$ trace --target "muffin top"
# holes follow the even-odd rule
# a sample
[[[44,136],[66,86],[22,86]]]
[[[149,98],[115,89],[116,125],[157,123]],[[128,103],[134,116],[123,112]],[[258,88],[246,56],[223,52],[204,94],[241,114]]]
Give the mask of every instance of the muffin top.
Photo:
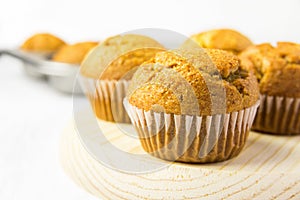
[[[122,78],[126,79],[130,79],[132,75],[127,75],[133,73],[134,69],[145,61],[153,57],[156,53],[164,50],[164,47],[156,41],[151,38],[145,36],[132,34],[125,35],[119,35],[109,38],[102,43],[98,46],[91,52],[86,57],[82,63],[81,70],[81,74],[86,77],[97,79],[108,80],[118,80]]]
[[[256,103],[259,95],[257,83],[255,76],[240,65],[238,57],[226,51],[214,49],[204,49],[198,48],[196,49],[181,49],[162,52],[157,53],[156,56],[145,63],[137,70],[133,77],[127,93],[127,97],[130,103],[139,108],[147,111],[152,110],[156,112],[163,112],[176,114],[197,115],[210,115],[227,113],[244,109],[250,107]]]
[[[80,42],[82,43],[78,43],[71,45],[65,45],[63,46],[53,55],[52,60],[54,61],[67,63],[74,64],[80,64],[84,58],[85,55],[93,48],[99,44],[96,42]]]
[[[245,36],[238,32],[234,30],[228,29],[215,29],[217,30],[212,30],[192,35],[189,40],[186,41],[183,45],[184,47],[189,46],[193,46],[198,45],[203,48],[218,49],[229,51],[236,54],[251,45],[252,45],[252,42]]]
[[[23,43],[20,48],[25,51],[39,52],[44,53],[52,53],[56,51],[65,44],[65,42],[59,38],[51,34],[47,33],[40,33],[32,36]]]
[[[252,70],[255,74],[259,82],[260,93],[272,96],[283,96],[287,97],[300,98],[300,45],[295,43],[287,42],[278,42],[276,47],[274,47],[270,44],[266,43],[250,47],[243,51],[239,56],[243,64],[249,67],[249,70]]]

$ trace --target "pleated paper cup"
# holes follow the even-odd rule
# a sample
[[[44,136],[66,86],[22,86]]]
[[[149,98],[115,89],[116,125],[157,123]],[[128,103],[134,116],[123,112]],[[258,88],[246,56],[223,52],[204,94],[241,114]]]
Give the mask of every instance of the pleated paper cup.
[[[147,152],[154,156],[165,160],[195,163],[205,163],[222,161],[227,160],[236,156],[240,153],[244,146],[254,119],[259,102],[257,102],[254,106],[235,112],[210,116],[198,116],[180,115],[152,112],[154,111],[145,111],[130,104],[127,99],[124,99],[124,104],[133,125],[137,131],[143,148]]]
[[[300,98],[291,98],[287,97],[275,96],[261,95],[261,102],[256,116],[254,122],[252,129],[256,131],[279,135],[300,135]]]
[[[99,80],[88,78],[80,76],[80,80],[82,87],[92,106],[94,112],[97,117],[102,120],[120,123],[130,123],[130,119],[127,114],[124,107],[123,102],[124,97],[125,99],[127,89],[130,81],[124,80]]]

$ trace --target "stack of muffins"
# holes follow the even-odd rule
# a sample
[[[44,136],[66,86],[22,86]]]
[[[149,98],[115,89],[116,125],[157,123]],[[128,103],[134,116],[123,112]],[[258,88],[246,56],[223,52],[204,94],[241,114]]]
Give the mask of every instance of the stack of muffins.
[[[238,155],[244,147],[254,120],[254,130],[275,134],[300,134],[300,45],[291,43],[278,43],[276,48],[269,44],[255,45],[245,36],[235,30],[223,29],[203,32],[192,36],[178,49],[167,50],[155,40],[141,35],[119,35],[107,39],[88,54],[81,66],[81,77],[84,88],[98,119],[113,122],[132,123],[138,133],[141,144],[145,151],[154,156],[165,160],[195,163],[206,163],[227,160]],[[256,111],[261,101],[261,105],[256,117]]]

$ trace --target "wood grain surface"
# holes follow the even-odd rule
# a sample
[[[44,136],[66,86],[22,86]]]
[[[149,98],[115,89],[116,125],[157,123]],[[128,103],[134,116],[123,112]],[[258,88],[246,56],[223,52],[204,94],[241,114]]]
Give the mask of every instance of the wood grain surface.
[[[170,163],[164,168],[153,172],[138,174],[126,173],[115,170],[103,165],[95,159],[83,146],[74,128],[74,123],[70,123],[63,132],[61,140],[60,151],[60,157],[62,165],[66,173],[81,187],[92,194],[103,199],[300,199],[300,136],[288,137],[282,137],[267,135],[251,132],[245,148],[238,157],[224,162],[209,164],[198,164]],[[123,133],[116,124],[100,121],[98,121],[110,143],[123,150],[135,154],[145,154],[138,140],[128,136]]]

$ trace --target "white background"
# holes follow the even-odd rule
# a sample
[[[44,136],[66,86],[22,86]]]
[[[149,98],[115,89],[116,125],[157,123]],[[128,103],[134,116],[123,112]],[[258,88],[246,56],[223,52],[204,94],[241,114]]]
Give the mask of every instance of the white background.
[[[108,36],[140,28],[166,28],[187,35],[209,29],[226,27],[237,29],[251,38],[255,43],[283,41],[291,41],[300,43],[300,0],[270,1],[255,0],[249,1],[234,0],[218,1],[214,0],[206,1],[165,1],[161,0],[143,1],[139,0],[125,1],[101,1],[23,0],[0,0],[0,48],[14,48],[20,45],[30,35],[37,32],[50,32],[57,35],[71,43],[86,40],[102,40]],[[23,199],[27,200],[46,199],[95,199],[73,184],[65,175],[61,169],[58,160],[58,146],[60,133],[72,116],[72,97],[50,89],[45,82],[33,80],[25,75],[22,70],[21,63],[10,58],[0,57],[0,64],[0,193],[0,200]]]
[[[299,15],[300,4],[300,0],[252,0],[247,1],[233,0],[186,1],[172,0],[162,0],[142,1],[138,0],[118,1],[114,0],[104,1],[93,1],[89,0],[81,1],[51,0],[1,0],[0,11],[0,44],[14,45],[18,45],[27,37],[34,33],[42,31],[51,32],[60,36],[69,42],[76,42],[82,40],[90,39],[101,40],[108,36],[120,33],[126,31],[139,28],[164,28],[179,32],[188,35],[207,29],[225,27],[236,28],[249,36],[254,42],[259,43],[267,41],[292,40],[296,42],[300,42],[300,13]]]

